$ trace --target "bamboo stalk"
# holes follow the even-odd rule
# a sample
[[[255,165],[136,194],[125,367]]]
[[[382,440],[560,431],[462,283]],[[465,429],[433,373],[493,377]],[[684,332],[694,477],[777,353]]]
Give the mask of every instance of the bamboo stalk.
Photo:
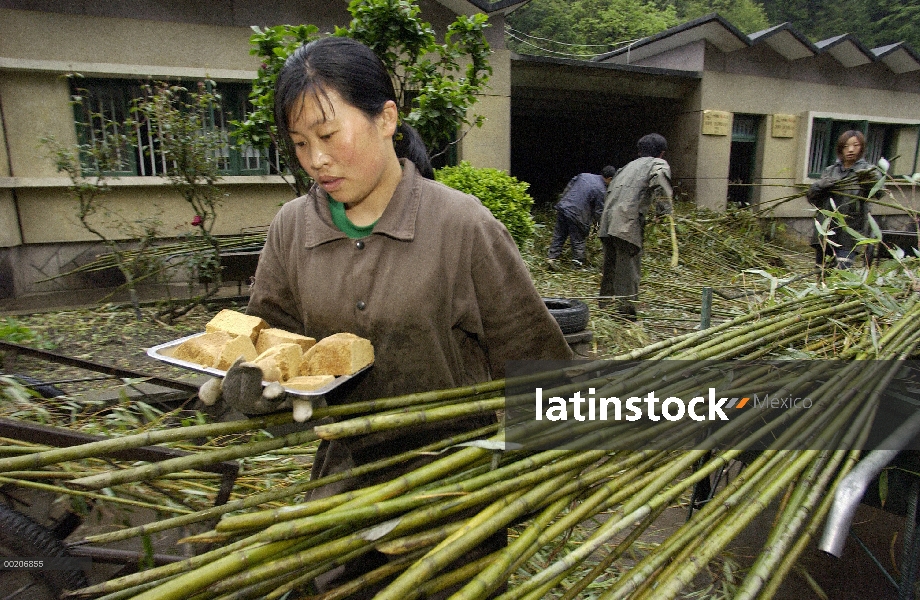
[[[23,456],[0,459],[0,472],[33,469],[52,464],[100,456],[113,452],[176,441],[208,436],[214,436],[266,428],[293,422],[292,417],[286,413],[238,421],[181,427],[158,430],[82,444],[74,446],[41,451]]]
[[[171,459],[167,459],[159,462],[118,471],[112,471],[69,481],[69,485],[86,489],[99,489],[155,478],[164,474],[177,472],[244,457],[264,453],[277,448],[288,446],[295,446],[315,440],[316,436],[310,429],[289,434],[283,437],[229,447]]]

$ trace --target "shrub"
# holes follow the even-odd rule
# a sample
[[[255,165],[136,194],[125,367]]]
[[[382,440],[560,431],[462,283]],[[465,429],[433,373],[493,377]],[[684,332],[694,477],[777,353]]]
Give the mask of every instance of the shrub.
[[[475,168],[463,160],[458,166],[439,168],[435,174],[438,181],[457,190],[476,196],[509,231],[520,250],[531,240],[534,233],[534,222],[530,212],[534,199],[526,192],[530,184],[520,181],[503,171],[492,168]]]

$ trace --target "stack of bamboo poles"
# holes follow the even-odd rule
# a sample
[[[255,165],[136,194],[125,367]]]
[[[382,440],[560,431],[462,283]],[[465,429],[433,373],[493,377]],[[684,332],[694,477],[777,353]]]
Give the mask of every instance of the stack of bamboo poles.
[[[185,540],[208,545],[193,558],[118,578],[74,593],[75,597],[162,599],[295,598],[317,576],[375,550],[391,558],[388,563],[319,598],[346,598],[368,586],[387,584],[377,597],[404,600],[459,586],[452,598],[484,598],[495,592],[503,599],[574,598],[590,587],[604,598],[673,598],[689,588],[710,562],[773,501],[782,498],[782,508],[766,542],[735,597],[770,598],[824,519],[836,484],[860,456],[884,386],[904,359],[916,356],[920,330],[912,273],[916,265],[903,263],[900,276],[887,275],[885,288],[863,285],[818,291],[814,286],[705,330],[686,333],[618,356],[617,361],[642,361],[646,373],[599,375],[587,364],[581,385],[625,392],[641,378],[670,382],[658,394],[685,395],[704,381],[680,373],[698,361],[755,360],[797,353],[842,359],[846,366],[827,373],[786,374],[765,364],[733,376],[730,389],[806,392],[815,405],[806,412],[793,410],[766,421],[752,411],[707,435],[696,422],[669,422],[639,430],[622,429],[619,448],[602,449],[593,441],[610,433],[585,431],[581,450],[508,445],[498,425],[322,479],[235,497],[228,505],[179,514],[144,525],[85,538],[84,544],[104,544],[196,523],[216,523],[213,529]],[[201,452],[192,456],[70,479],[68,486],[85,491],[116,489],[141,482],[153,482],[206,464],[339,438],[505,409],[507,401],[505,380],[488,384],[315,410],[314,418],[335,417],[336,423],[311,425],[286,436]],[[0,475],[21,472],[84,460],[106,450],[248,431],[290,422],[288,414],[243,422],[170,429],[81,446],[0,459]],[[742,473],[637,563],[623,560],[667,508],[683,501],[693,487],[744,455],[748,457]],[[421,453],[437,454],[434,461],[397,479],[319,500],[296,502],[300,496],[324,484],[389,468]],[[456,563],[456,559],[510,526],[515,533],[505,548],[474,562]],[[570,531],[581,528],[586,538],[575,549],[564,543]],[[555,557],[541,569],[523,569],[534,556]]]

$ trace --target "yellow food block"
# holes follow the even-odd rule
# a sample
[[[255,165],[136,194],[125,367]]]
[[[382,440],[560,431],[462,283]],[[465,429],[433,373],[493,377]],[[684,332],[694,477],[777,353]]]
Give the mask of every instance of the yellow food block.
[[[249,338],[245,336],[236,336],[224,331],[215,331],[197,336],[181,343],[173,350],[173,357],[207,367],[212,367],[223,370],[227,370],[240,355],[246,360],[253,360],[257,355],[254,346]]]
[[[300,345],[293,343],[284,343],[270,347],[260,354],[252,361],[263,370],[263,380],[283,382],[297,375],[303,353]]]
[[[274,328],[265,328],[260,331],[256,344],[257,351],[261,354],[271,347],[286,343],[294,343],[298,344],[304,353],[317,342],[314,338],[290,332],[282,329]]]
[[[299,369],[299,375],[331,375],[335,376],[348,375],[356,372],[374,361],[374,350],[370,341],[350,333],[338,333],[322,339],[313,346],[305,353]]]
[[[257,353],[253,344],[250,338],[244,335],[239,335],[235,337],[223,347],[216,361],[213,366],[217,369],[222,370],[228,370],[238,358],[242,357],[246,361],[250,361],[256,358]]]
[[[260,332],[269,326],[267,322],[260,318],[229,309],[223,309],[208,322],[205,327],[205,331],[209,333],[219,331],[224,331],[233,335],[240,335],[248,337],[254,345]]]
[[[311,376],[296,376],[283,383],[283,387],[301,391],[311,391],[316,390],[334,381],[335,377],[331,375],[315,375]]]

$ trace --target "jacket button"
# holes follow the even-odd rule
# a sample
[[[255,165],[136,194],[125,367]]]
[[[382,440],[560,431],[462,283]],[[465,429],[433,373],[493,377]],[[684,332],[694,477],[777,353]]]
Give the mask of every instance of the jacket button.
[[[356,307],[358,310],[363,311],[366,307],[366,303],[363,301],[359,301],[358,303],[357,301]]]
[[[359,250],[363,250],[365,246],[365,245],[364,241],[360,240],[358,240],[355,244],[356,248]]]

